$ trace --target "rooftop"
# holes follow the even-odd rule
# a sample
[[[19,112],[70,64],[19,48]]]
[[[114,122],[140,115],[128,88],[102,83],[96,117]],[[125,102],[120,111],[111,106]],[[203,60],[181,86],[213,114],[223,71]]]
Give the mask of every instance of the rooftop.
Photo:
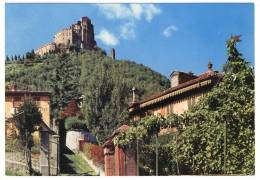
[[[210,62],[208,65],[208,70],[204,73],[198,76],[192,75],[194,77],[190,80],[173,87],[167,89],[161,92],[156,93],[138,102],[132,103],[129,107],[129,111],[131,112],[135,110],[135,108],[141,108],[160,102],[173,97],[195,89],[200,88],[204,86],[208,86],[216,83],[222,78],[223,74],[217,72],[212,70],[212,65]],[[177,71],[175,71],[170,75],[172,76]],[[186,73],[184,72],[179,72],[182,73]]]

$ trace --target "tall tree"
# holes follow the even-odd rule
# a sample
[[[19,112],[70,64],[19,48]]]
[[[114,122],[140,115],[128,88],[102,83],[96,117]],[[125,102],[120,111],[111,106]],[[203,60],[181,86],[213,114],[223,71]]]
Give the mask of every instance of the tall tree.
[[[51,77],[50,85],[52,89],[52,92],[53,96],[51,104],[53,111],[52,115],[55,119],[59,118],[59,114],[62,110],[70,101],[75,100],[77,103],[79,100],[81,95],[79,92],[79,85],[80,71],[77,62],[72,60],[68,55],[64,54],[60,54],[54,61],[55,61],[54,66],[55,67]]]
[[[6,57],[6,62],[9,62],[10,60],[10,59],[7,55]]]
[[[110,101],[111,97],[111,93],[113,88],[112,80],[111,79],[111,75],[108,69],[108,64],[101,62],[100,66],[96,66],[93,73],[94,75],[88,82],[87,88],[85,90],[85,96],[86,102],[85,100],[84,107],[85,117],[87,122],[87,126],[91,131],[92,133],[96,135],[98,140],[102,142],[107,134],[108,129],[107,128],[109,124],[108,119],[104,119],[104,113],[108,113],[106,112],[109,111],[108,105]]]
[[[38,129],[35,128],[39,125],[42,117],[41,113],[34,102],[33,101],[28,99],[24,101],[23,105],[18,108],[18,112],[14,114],[13,119],[14,117],[15,124],[19,131],[19,136],[18,136],[20,144],[21,144],[25,153],[27,169],[30,176],[31,174],[32,176],[33,172],[31,158],[31,148],[32,148],[34,144],[32,134],[34,132]]]

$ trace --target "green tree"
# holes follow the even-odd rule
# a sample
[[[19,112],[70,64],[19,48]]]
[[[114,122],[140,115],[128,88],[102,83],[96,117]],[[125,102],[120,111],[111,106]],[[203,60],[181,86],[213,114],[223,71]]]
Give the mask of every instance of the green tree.
[[[242,54],[237,51],[236,44],[241,41],[238,36],[234,36],[226,42],[228,54],[227,62],[224,66],[224,75],[220,83],[197,104],[190,110],[184,114],[184,118],[187,123],[185,130],[180,135],[180,146],[181,162],[184,167],[182,173],[187,174],[187,172],[194,174],[213,174],[217,173],[228,174],[254,174],[254,149],[255,145],[254,136],[254,72],[248,61],[242,58]]]
[[[10,59],[7,55],[6,57],[6,62],[9,62],[10,60]]]
[[[31,158],[31,148],[32,148],[34,144],[32,134],[34,132],[37,130],[36,128],[39,124],[41,120],[42,116],[39,110],[36,105],[33,101],[28,99],[29,100],[25,100],[23,105],[18,108],[18,112],[14,114],[13,119],[14,117],[15,123],[15,124],[19,132],[19,136],[18,136],[20,144],[23,149],[25,153],[27,169],[29,174],[32,175],[33,173]]]
[[[103,141],[105,135],[108,135],[107,131],[111,132],[111,128],[110,130],[108,129],[109,125],[109,120],[112,118],[106,119],[105,113],[106,114],[108,114],[110,109],[110,105],[111,95],[113,88],[112,80],[111,79],[111,75],[108,69],[109,68],[107,63],[102,63],[101,67],[97,65],[93,73],[94,75],[89,81],[84,96],[85,94],[86,103],[85,101],[84,107],[85,117],[87,122],[87,126],[91,131],[93,133],[97,136],[98,141]]]
[[[35,52],[33,51],[35,50],[31,50],[31,52],[26,52],[26,59],[34,60],[36,56]]]
[[[54,70],[51,75],[50,80],[50,85],[52,89],[52,94],[53,98],[51,99],[52,115],[55,119],[59,118],[59,114],[67,104],[72,100],[76,100],[74,101],[78,102],[80,97],[79,87],[80,69],[77,61],[73,61],[68,55],[64,54],[60,54],[54,61]]]

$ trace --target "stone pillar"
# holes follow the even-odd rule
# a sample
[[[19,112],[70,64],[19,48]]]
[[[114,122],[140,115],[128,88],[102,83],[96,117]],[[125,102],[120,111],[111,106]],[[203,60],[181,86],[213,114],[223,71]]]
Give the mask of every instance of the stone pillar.
[[[50,174],[50,158],[49,153],[50,155],[49,150],[49,132],[47,131],[41,130],[40,133],[40,173],[44,176],[49,176]]]
[[[115,59],[115,49],[113,47],[111,50],[111,57],[114,61]]]
[[[105,170],[105,176],[114,176],[115,174],[115,167],[114,152],[114,148],[112,147],[106,147],[108,146],[104,147],[104,154]]]
[[[53,172],[52,170],[53,174],[51,175],[59,175],[60,171],[60,161],[59,163],[60,159],[59,146],[59,140],[60,136],[58,135],[52,135],[52,143],[51,141],[52,145],[51,156],[53,159]]]

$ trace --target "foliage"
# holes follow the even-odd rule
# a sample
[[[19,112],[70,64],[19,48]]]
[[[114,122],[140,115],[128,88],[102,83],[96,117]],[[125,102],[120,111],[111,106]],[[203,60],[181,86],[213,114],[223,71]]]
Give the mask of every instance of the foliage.
[[[224,76],[221,83],[216,87],[192,109],[185,114],[184,117],[189,123],[184,132],[180,136],[180,150],[182,155],[181,160],[187,166],[191,167],[190,171],[196,174],[213,174],[217,173],[238,174],[254,174],[254,75],[253,70],[249,65],[249,63],[242,58],[242,54],[237,51],[236,46],[238,39],[232,38],[227,42],[228,54],[228,60],[224,67]]]
[[[80,120],[76,117],[67,117],[65,120],[65,128],[67,131],[70,130],[88,130],[88,129],[85,122],[81,120]]]
[[[135,129],[142,127],[148,132],[149,138],[152,138],[152,135],[158,133],[159,128],[172,127],[177,127],[176,140],[169,143],[173,150],[167,152],[172,154],[174,158],[169,161],[171,164],[173,159],[176,163],[177,173],[186,174],[254,174],[254,156],[255,152],[254,127],[254,73],[248,62],[242,58],[242,54],[236,49],[236,43],[241,40],[236,36],[227,41],[228,57],[227,63],[224,66],[224,75],[221,82],[215,87],[205,96],[201,98],[199,102],[181,116],[173,115],[165,119],[160,117],[147,117],[141,120]],[[139,137],[141,138],[140,133],[132,133],[136,132],[130,128],[129,131],[124,132],[115,138],[115,143],[120,145],[133,144],[135,140]]]
[[[28,176],[28,175],[24,170],[14,169],[16,170],[10,169],[6,169],[5,171],[5,175],[8,176]]]
[[[9,138],[11,139],[6,139],[5,142],[5,151],[8,152],[19,151],[17,150],[21,149],[21,146],[18,139],[16,138]]]
[[[36,131],[37,129],[35,128],[39,125],[42,116],[41,113],[34,102],[30,99],[26,99],[23,104],[23,105],[18,108],[18,112],[13,115],[14,120],[17,128],[19,132],[19,137],[18,135],[19,142],[23,148],[25,155],[26,159],[27,169],[31,176],[33,172],[31,158],[31,149],[33,146],[33,140],[32,133]]]
[[[64,163],[61,164],[61,173],[62,177],[64,175],[69,176],[67,175],[80,176],[89,176],[96,175],[95,171],[90,167],[86,161],[82,158],[81,154],[75,154],[72,152],[68,153],[64,153],[63,155],[63,159],[65,159]]]
[[[66,117],[71,117],[75,116],[81,119],[83,119],[83,115],[80,110],[80,109],[77,104],[75,100],[73,100],[68,103],[68,104],[61,113],[60,117],[63,119],[68,118]]]
[[[84,142],[83,148],[83,152],[85,156],[89,159],[93,160],[93,163],[98,166],[104,166],[104,152],[103,147],[96,144],[94,144],[86,142],[85,144]]]
[[[51,103],[52,110],[52,114],[55,119],[60,118],[59,116],[59,112],[60,112],[67,106],[70,101],[74,100],[78,101],[80,97],[79,87],[79,83],[78,80],[80,75],[80,71],[78,66],[74,65],[79,63],[77,62],[72,60],[68,55],[64,54],[60,54],[54,61],[54,70],[51,75],[50,78],[50,86],[54,92],[52,93],[53,97]]]
[[[93,134],[96,135],[99,142],[103,143],[106,137],[110,136],[115,128],[123,124],[128,124],[128,112],[127,110],[128,104],[131,100],[131,95],[130,91],[134,84],[139,85],[146,83],[142,82],[134,83],[135,76],[138,77],[139,75],[138,73],[127,76],[130,73],[134,73],[135,69],[126,62],[114,61],[104,56],[98,56],[99,59],[93,60],[83,61],[82,70],[81,80],[82,84],[84,84],[83,88],[85,99],[84,107],[84,111],[85,117],[87,121],[87,125]],[[93,74],[91,78],[87,79],[86,78],[89,74]],[[136,68],[140,66],[135,66]],[[92,69],[88,67],[93,67]]]
[[[175,127],[175,128],[179,126],[179,122],[181,118],[181,117],[175,114],[173,114],[166,118],[159,116],[147,116],[141,119],[140,120],[136,125],[131,127],[126,131],[122,133],[121,133],[114,138],[114,143],[121,146],[130,145],[136,141],[137,140],[145,142],[150,142],[150,141],[153,136],[158,134],[162,128],[170,128]]]
[[[41,91],[51,91],[51,114],[53,118],[64,118],[60,116],[67,106],[70,101],[74,100],[78,103],[83,100],[80,98],[85,95],[83,103],[83,111],[86,123],[91,131],[94,135],[99,135],[98,139],[101,144],[107,136],[110,136],[112,131],[124,123],[128,123],[127,112],[128,103],[131,102],[131,90],[134,85],[138,90],[139,99],[143,99],[151,94],[168,88],[170,84],[168,79],[147,67],[130,61],[122,60],[115,61],[105,55],[103,51],[98,51],[90,51],[79,53],[71,53],[67,55],[49,54],[42,58],[35,57],[34,61],[28,67],[15,61],[10,64],[6,64],[5,68],[6,76],[6,87],[16,83],[17,89]],[[98,94],[103,95],[97,98]]]
[[[177,170],[176,166],[175,157],[173,153],[169,153],[173,151],[172,146],[168,145],[160,145],[158,148],[158,156],[159,162],[158,166],[159,168],[158,173],[159,171],[158,175],[175,175],[177,174]],[[140,164],[140,166],[141,170],[140,175],[155,175],[156,168],[155,170],[156,157],[155,148],[156,148],[154,144],[150,144],[148,145],[142,145],[139,150]]]
[[[85,156],[89,159],[91,159],[91,143],[84,143],[83,148],[83,152]]]
[[[36,55],[34,51],[35,50],[31,50],[31,52],[27,52],[26,54],[26,58],[29,59],[31,59],[32,60],[33,58],[34,60]],[[17,59],[16,58],[16,60],[17,60]]]

